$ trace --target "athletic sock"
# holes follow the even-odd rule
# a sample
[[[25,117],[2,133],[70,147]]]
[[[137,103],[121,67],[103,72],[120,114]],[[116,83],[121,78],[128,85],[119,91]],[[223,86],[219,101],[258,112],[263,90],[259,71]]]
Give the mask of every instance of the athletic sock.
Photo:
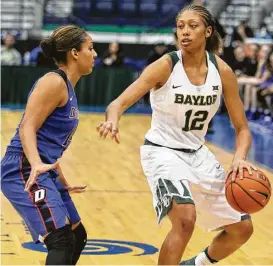
[[[219,261],[215,260],[209,256],[208,251],[208,246],[203,252],[199,253],[195,259],[195,265],[197,266],[206,265],[210,265],[214,264],[218,262]]]

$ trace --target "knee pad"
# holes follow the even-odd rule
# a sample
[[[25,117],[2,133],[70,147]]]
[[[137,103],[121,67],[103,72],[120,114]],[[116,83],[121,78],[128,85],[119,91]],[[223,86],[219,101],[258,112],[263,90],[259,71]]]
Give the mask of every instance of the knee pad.
[[[48,253],[46,261],[46,265],[71,265],[72,263],[73,254],[75,245],[75,236],[72,230],[70,225],[67,225],[63,227],[53,231],[45,238],[44,242],[48,250]]]
[[[75,265],[77,262],[81,254],[81,253],[85,246],[87,241],[87,234],[85,228],[81,222],[73,231],[75,238],[75,243],[74,252],[72,260],[73,265]]]

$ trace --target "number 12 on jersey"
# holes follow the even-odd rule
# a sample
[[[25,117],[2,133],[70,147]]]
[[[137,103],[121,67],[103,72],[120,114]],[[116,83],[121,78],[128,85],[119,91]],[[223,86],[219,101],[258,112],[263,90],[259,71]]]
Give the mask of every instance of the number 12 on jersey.
[[[198,111],[194,113],[193,114],[193,110],[190,110],[185,113],[186,118],[184,127],[181,129],[184,131],[198,130],[202,130],[204,126],[205,123],[204,123],[208,116],[208,111]]]

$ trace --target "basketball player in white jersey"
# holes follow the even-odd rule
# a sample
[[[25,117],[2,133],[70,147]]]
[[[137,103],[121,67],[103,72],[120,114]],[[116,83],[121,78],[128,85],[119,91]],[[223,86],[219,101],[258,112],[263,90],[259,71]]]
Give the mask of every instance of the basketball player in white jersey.
[[[110,133],[113,139],[119,144],[118,123],[123,112],[136,102],[151,89],[151,104],[153,111],[151,128],[145,136],[145,143],[141,148],[141,163],[153,195],[153,202],[159,224],[165,216],[169,217],[172,227],[161,248],[158,261],[158,265],[178,265],[188,242],[193,232],[196,219],[199,226],[207,231],[221,230],[208,247],[195,257],[187,261],[183,261],[181,265],[206,265],[215,263],[230,255],[246,242],[252,234],[253,228],[249,215],[242,214],[232,209],[227,202],[224,194],[225,176],[224,170],[214,156],[205,145],[205,136],[209,122],[215,114],[219,106],[221,94],[223,93],[230,117],[236,132],[236,149],[230,170],[233,180],[239,172],[239,178],[243,178],[243,167],[250,172],[256,168],[246,161],[247,154],[251,144],[251,136],[247,123],[242,103],[239,96],[236,78],[229,66],[212,52],[219,48],[220,40],[216,31],[213,17],[204,7],[191,5],[184,8],[176,17],[178,39],[181,46],[181,50],[166,55],[147,67],[139,78],[132,84],[115,100],[108,107],[106,113],[106,121],[101,123],[97,128],[100,136],[104,138]]]

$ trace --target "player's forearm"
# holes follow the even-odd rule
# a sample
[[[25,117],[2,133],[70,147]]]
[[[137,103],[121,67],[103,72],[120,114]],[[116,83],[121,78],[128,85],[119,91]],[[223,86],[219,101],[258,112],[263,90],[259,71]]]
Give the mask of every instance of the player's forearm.
[[[241,159],[245,160],[247,157],[248,152],[251,146],[252,138],[251,134],[248,128],[238,131],[236,137],[236,149],[233,161],[236,160]]]
[[[120,119],[122,115],[126,109],[121,103],[116,100],[115,100],[107,107],[106,112],[106,120],[108,121],[119,122]]]
[[[20,126],[19,133],[24,153],[26,156],[31,166],[32,166],[36,163],[42,162],[37,148],[37,138],[35,128],[31,126],[27,126],[23,124]]]

